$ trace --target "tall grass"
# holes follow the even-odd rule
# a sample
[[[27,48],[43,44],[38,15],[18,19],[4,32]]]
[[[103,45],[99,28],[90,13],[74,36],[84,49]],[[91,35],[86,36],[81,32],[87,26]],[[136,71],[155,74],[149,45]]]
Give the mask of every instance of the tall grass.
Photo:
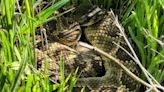
[[[42,76],[34,69],[36,69],[35,50],[35,29],[41,24],[42,24],[47,21],[48,18],[57,10],[69,1],[67,0],[61,0],[52,4],[51,2],[50,7],[49,7],[41,11],[37,14],[34,12],[38,5],[42,2],[38,0],[21,0],[23,1],[17,0],[1,0],[0,3],[0,13],[1,11],[0,20],[0,56],[0,87],[0,92],[24,92],[24,91],[28,92],[32,91],[37,92],[45,91],[47,92],[51,91],[55,89],[55,85],[50,84],[48,79],[47,76]]]
[[[159,39],[163,34],[164,36],[164,33],[162,32],[164,29],[162,26],[164,22],[163,15],[161,11],[163,10],[158,1],[150,0],[149,1],[147,0],[141,1],[143,0],[137,0],[137,2],[133,10],[127,19],[126,18],[126,24],[130,34],[136,45],[138,49],[139,54],[142,64],[154,77],[158,82],[162,83],[164,80],[164,61],[163,63],[164,57],[164,49],[161,43],[164,43]],[[127,21],[130,21],[129,24]]]

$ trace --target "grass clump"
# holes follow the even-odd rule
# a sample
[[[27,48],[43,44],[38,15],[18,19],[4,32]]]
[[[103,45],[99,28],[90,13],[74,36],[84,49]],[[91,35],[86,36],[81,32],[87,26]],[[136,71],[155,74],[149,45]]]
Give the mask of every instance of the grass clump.
[[[51,3],[50,1],[49,7],[44,9],[37,13],[35,12],[37,8],[41,3],[41,1],[39,0],[1,0],[0,3],[0,13],[1,11],[0,20],[0,81],[0,92],[24,92],[22,91],[30,92],[28,91],[40,92],[44,91],[45,92],[49,92],[55,89],[54,85],[50,84],[48,78],[40,75],[35,69],[36,69],[35,51],[35,31],[36,27],[37,27],[47,21],[47,20],[52,14],[66,3],[69,1],[67,0],[61,0],[57,2]]]
[[[163,29],[162,25],[164,21],[162,14],[163,15],[161,11],[163,10],[162,6],[159,5],[160,2],[152,0],[146,0],[144,1],[138,0],[134,8],[134,9],[129,16],[124,22],[127,27],[132,38],[136,44],[138,50],[142,65],[153,75],[158,82],[162,83],[164,80],[164,61],[163,63],[164,57],[164,50],[162,44],[164,43],[160,39],[164,34],[163,32],[164,28]],[[127,22],[128,21],[130,22]]]

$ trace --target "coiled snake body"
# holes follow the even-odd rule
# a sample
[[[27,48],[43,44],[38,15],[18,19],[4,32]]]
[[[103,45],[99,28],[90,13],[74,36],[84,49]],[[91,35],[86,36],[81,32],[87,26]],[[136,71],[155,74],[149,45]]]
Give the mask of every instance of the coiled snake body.
[[[80,76],[76,83],[74,91],[77,92],[80,88],[85,87],[85,91],[88,92],[90,91],[95,92],[130,92],[135,91],[135,92],[139,91],[140,84],[138,83],[133,79],[125,73],[123,69],[115,63],[101,55],[98,54],[88,49],[80,47],[77,42],[76,44],[76,48],[71,49],[64,46],[58,43],[50,43],[52,44],[47,44],[48,49],[47,48],[41,51],[45,54],[46,52],[46,57],[50,58],[49,63],[48,61],[49,65],[50,68],[48,68],[52,77],[50,78],[54,81],[59,80],[59,59],[61,52],[64,58],[65,68],[68,70],[65,70],[66,76],[70,73],[78,67],[79,67],[79,76]],[[84,15],[78,18],[84,19],[83,18],[87,17],[88,21],[86,24],[86,20],[80,22],[76,16],[75,22],[79,23],[78,27],[76,26],[75,30],[81,30],[84,31],[81,33],[84,33],[87,40],[90,44],[106,52],[116,58],[123,64],[127,67],[134,73],[138,76],[138,71],[136,65],[128,55],[120,48],[116,45],[113,43],[115,43],[123,47],[127,50],[129,51],[128,47],[123,38],[119,30],[116,26],[115,22],[115,18],[112,12],[108,12],[100,9],[99,7],[95,7],[94,9],[98,9],[93,12],[92,12],[88,9],[90,15]],[[80,10],[77,8],[70,16],[73,18],[77,15],[73,14]],[[44,64],[42,64],[39,69],[44,72]],[[72,30],[69,32],[61,31],[62,34],[66,33],[71,34]],[[40,62],[45,62],[38,56],[36,57],[40,58]],[[74,36],[79,39],[78,36]],[[97,17],[97,20],[93,22],[94,21]],[[68,29],[72,28],[73,27],[69,27]],[[79,35],[76,31],[76,34]],[[104,72],[104,74],[100,73]],[[49,51],[50,48],[51,51]],[[93,15],[91,14],[94,13]]]

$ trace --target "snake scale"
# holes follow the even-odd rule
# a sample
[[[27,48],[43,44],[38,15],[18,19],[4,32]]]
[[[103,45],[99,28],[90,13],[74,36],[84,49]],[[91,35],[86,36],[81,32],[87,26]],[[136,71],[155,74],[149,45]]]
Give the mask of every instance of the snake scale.
[[[57,22],[57,26],[59,31],[55,32],[54,38],[59,40],[56,42],[52,42],[47,44],[39,50],[35,51],[38,53],[37,57],[39,70],[44,73],[45,62],[45,58],[48,58],[49,73],[50,78],[53,82],[57,82],[59,79],[59,61],[62,54],[65,67],[65,76],[74,71],[78,66],[79,70],[78,73],[79,77],[73,91],[76,92],[80,91],[80,89],[84,87],[86,92],[91,92],[89,91],[96,92],[138,92],[139,90],[140,84],[133,79],[125,73],[123,69],[109,59],[93,51],[83,47],[79,46],[78,43],[79,39],[86,39],[88,43],[106,52],[116,58],[133,72],[134,74],[139,75],[136,64],[133,61],[123,50],[113,43],[114,42],[125,48],[125,49],[129,51],[129,49],[122,36],[118,28],[116,27],[114,14],[110,11],[104,10],[96,6],[89,7],[79,6],[74,10],[67,14],[66,13],[66,17],[60,17],[59,21]],[[72,23],[69,25],[69,21]]]

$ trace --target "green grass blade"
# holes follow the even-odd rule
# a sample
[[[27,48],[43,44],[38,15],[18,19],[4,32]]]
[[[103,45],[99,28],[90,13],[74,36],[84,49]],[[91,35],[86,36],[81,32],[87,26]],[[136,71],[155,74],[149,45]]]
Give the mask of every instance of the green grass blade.
[[[140,55],[142,60],[142,65],[145,66],[146,66],[146,58],[144,57],[146,57],[145,53],[145,49],[143,48],[144,46],[144,44],[138,40],[137,39],[134,34],[131,28],[129,26],[128,28],[129,32],[131,37],[132,37],[133,40],[136,44],[139,50]]]
[[[27,82],[25,88],[25,92],[30,92],[32,85],[33,80],[34,80],[32,75],[30,73],[27,78]]]
[[[6,79],[6,75],[1,74],[0,79],[1,80],[0,83],[0,92],[3,92],[1,91],[5,88],[4,87]]]
[[[60,63],[59,61],[60,65],[59,63],[60,69],[60,83],[59,92],[63,92],[64,91],[65,83],[64,69],[64,65],[63,54],[61,52],[60,59]]]
[[[130,14],[135,5],[136,5],[137,1],[138,0],[134,0],[134,1],[129,7],[123,16],[121,21],[125,21],[126,19],[126,17],[127,19]]]
[[[28,60],[26,56],[27,55],[28,55],[27,51],[28,53],[27,49],[25,49],[23,55],[24,58],[23,61],[21,61],[20,67],[15,76],[13,81],[11,85],[11,90],[10,88],[11,92],[15,92],[17,87],[19,84],[19,83],[21,76],[24,72],[25,67]]]
[[[2,42],[2,47],[4,51],[5,56],[5,60],[9,62],[5,62],[7,63],[11,63],[12,61],[12,57],[10,45],[9,39],[5,36],[7,35],[8,37],[8,32],[5,31],[7,30],[2,30],[0,31],[0,35]]]
[[[68,91],[68,92],[72,92],[72,90],[75,84],[76,84],[77,78],[77,73],[79,68],[77,68],[74,73],[73,77],[71,79],[70,85]]]
[[[58,2],[44,10],[40,12],[37,16],[37,19],[36,17],[37,22],[35,26],[37,26],[41,24],[42,22],[43,24],[45,20],[49,17],[50,17],[50,14],[51,16],[54,12],[55,11],[57,10],[68,2],[70,0],[62,0]]]

